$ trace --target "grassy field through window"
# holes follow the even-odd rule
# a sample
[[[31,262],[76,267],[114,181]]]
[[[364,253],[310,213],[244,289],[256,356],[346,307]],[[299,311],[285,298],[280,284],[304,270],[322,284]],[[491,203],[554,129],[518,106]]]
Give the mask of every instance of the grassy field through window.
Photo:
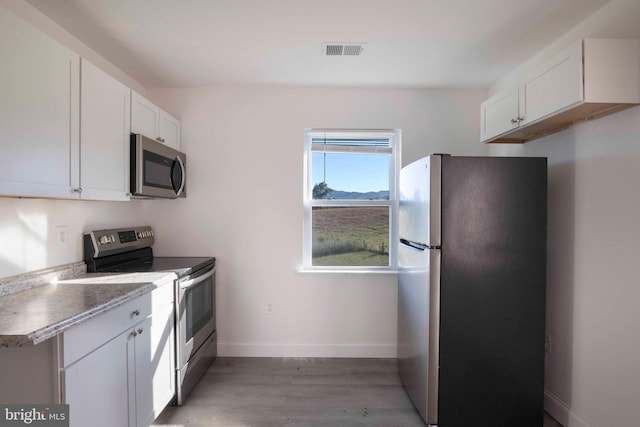
[[[383,206],[364,206],[362,207],[314,207],[312,211],[312,265],[317,266],[389,266],[389,207]]]

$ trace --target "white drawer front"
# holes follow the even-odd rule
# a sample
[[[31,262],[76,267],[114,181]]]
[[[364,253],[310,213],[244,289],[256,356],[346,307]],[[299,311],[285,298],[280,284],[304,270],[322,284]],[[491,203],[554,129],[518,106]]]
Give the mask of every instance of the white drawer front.
[[[107,342],[128,328],[132,327],[150,315],[152,311],[152,293],[148,293],[131,301],[127,302],[70,329],[63,334],[64,340],[63,366],[65,367]]]

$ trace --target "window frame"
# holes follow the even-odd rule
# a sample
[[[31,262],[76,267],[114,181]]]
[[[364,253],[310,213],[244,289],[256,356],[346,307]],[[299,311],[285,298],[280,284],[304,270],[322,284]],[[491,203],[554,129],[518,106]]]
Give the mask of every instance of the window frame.
[[[400,153],[401,131],[397,129],[319,129],[305,128],[304,133],[304,153],[303,206],[304,210],[303,229],[303,257],[301,271],[328,272],[374,272],[381,273],[396,272],[397,264],[399,177],[401,157]],[[312,228],[312,211],[314,207],[342,207],[350,207],[384,206],[389,208],[389,266],[322,266],[312,265],[312,245],[313,241]],[[346,137],[356,139],[389,138],[389,147],[371,147],[333,146],[327,145],[326,153],[347,153],[374,155],[384,153],[389,155],[389,200],[345,200],[313,199],[312,190],[314,186],[312,172],[312,157],[313,153],[312,140],[316,138],[344,138]]]

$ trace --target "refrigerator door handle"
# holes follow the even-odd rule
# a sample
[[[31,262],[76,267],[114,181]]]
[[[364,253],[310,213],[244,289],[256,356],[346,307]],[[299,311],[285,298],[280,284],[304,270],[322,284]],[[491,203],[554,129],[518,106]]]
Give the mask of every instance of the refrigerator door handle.
[[[402,238],[400,238],[400,243],[411,248],[416,250],[423,251],[428,248],[428,245],[421,243]]]
[[[436,250],[441,249],[441,246],[433,246],[418,242],[409,240],[408,239],[400,238],[400,243],[413,249],[415,249],[421,251],[427,250],[427,249],[431,250],[435,249]]]

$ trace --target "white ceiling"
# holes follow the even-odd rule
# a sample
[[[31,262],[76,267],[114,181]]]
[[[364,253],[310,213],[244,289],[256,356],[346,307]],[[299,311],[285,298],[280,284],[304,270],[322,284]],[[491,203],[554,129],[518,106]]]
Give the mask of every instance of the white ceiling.
[[[605,4],[609,0],[56,0],[26,0],[146,87],[196,87],[220,84],[262,84],[414,87],[487,87],[576,25]],[[327,57],[320,54],[324,42],[366,42],[364,54],[356,57]]]

